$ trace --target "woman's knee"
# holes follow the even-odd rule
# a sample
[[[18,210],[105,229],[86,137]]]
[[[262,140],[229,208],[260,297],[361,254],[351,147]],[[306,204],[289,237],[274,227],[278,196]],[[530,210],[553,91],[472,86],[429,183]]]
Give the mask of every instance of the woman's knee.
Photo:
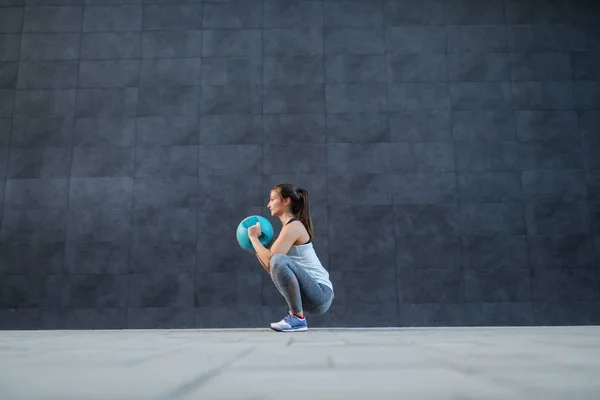
[[[289,271],[287,260],[288,256],[281,254],[274,254],[271,258],[269,264],[269,271],[272,278],[279,277],[281,278],[286,275],[285,271],[287,270]]]
[[[283,254],[275,254],[271,256],[270,263],[269,262],[271,271],[275,269],[281,268],[282,266],[286,265],[289,258],[287,255]]]

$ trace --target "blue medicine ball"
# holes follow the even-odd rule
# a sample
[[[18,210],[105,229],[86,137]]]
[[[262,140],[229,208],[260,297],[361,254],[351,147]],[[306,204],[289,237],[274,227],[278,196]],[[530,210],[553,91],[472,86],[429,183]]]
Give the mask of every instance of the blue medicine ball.
[[[274,234],[273,228],[269,220],[261,216],[253,215],[242,220],[238,226],[236,234],[238,242],[243,249],[253,252],[254,248],[248,235],[248,228],[254,225],[258,222],[260,222],[261,235],[259,237],[259,241],[266,247],[271,244]]]

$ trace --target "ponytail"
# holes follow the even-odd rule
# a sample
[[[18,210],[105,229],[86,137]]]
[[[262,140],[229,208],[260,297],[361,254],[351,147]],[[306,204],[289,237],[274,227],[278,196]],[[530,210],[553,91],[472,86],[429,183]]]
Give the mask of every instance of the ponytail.
[[[309,235],[311,240],[313,240],[313,226],[311,217],[310,212],[310,204],[309,195],[307,190],[302,188],[298,188],[297,191],[299,195],[300,201],[300,206],[297,215],[298,219],[303,223]]]
[[[302,222],[308,233],[312,242],[314,239],[314,230],[310,212],[310,205],[309,194],[307,190],[303,188],[299,188],[292,184],[285,183],[274,186],[272,190],[277,190],[282,198],[290,198],[291,202],[291,212]]]

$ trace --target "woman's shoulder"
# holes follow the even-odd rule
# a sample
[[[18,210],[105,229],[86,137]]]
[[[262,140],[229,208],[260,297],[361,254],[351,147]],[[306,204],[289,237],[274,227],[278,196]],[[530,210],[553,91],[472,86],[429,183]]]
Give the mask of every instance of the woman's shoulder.
[[[290,228],[295,229],[304,228],[304,224],[299,219],[295,218],[294,218],[290,220],[284,225],[284,228]]]
[[[287,233],[295,237],[294,243],[298,242],[306,242],[305,236],[309,236],[306,228],[302,222],[298,219],[288,222],[284,227]]]

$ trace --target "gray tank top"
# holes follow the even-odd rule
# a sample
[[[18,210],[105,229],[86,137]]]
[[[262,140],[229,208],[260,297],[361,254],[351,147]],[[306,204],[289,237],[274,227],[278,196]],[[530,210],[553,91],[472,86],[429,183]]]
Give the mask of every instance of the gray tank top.
[[[314,249],[312,241],[309,239],[305,244],[299,245],[292,245],[287,254],[296,264],[302,268],[312,277],[318,282],[328,287],[333,291],[333,286],[330,280],[328,272],[322,265]],[[299,220],[297,218],[293,218],[285,224],[286,225],[293,221]]]

